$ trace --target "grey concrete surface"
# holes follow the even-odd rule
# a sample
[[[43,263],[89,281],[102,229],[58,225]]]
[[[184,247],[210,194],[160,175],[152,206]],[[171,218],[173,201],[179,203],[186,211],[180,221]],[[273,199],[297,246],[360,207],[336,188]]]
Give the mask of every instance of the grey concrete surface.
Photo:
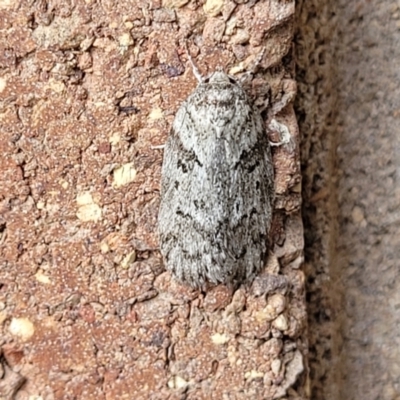
[[[310,398],[316,400],[400,400],[400,394],[400,184],[400,1],[334,1],[304,0],[297,3],[298,25],[296,37],[298,96],[296,100],[296,109],[302,137],[303,209],[306,243],[305,247],[310,353]]]
[[[400,1],[358,1],[352,2],[338,0],[338,44],[337,71],[339,100],[337,109],[340,134],[338,142],[338,200],[339,204],[337,254],[333,275],[343,288],[343,301],[336,305],[336,313],[341,315],[341,323],[337,333],[343,339],[338,353],[339,398],[351,400],[400,399],[400,187]]]

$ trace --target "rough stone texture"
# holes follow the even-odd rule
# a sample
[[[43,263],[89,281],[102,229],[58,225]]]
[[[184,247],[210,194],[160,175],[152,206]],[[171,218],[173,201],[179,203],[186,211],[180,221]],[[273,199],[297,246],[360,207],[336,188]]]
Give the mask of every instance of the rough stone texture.
[[[307,362],[306,317],[304,291],[302,223],[299,213],[300,204],[299,135],[291,101],[295,95],[292,48],[294,1],[234,1],[211,0],[200,4],[195,1],[104,1],[100,3],[91,0],[71,2],[0,2],[0,155],[0,346],[0,395],[5,398],[80,399],[304,399]],[[271,238],[274,244],[265,272],[251,285],[234,290],[220,286],[201,293],[176,284],[164,270],[159,253],[156,230],[162,150],[151,148],[164,143],[177,108],[196,85],[184,51],[183,38],[188,38],[190,51],[204,75],[223,64],[231,73],[249,69],[264,47],[265,52],[249,90],[260,107],[270,100],[270,113],[264,117],[271,123],[270,139],[278,142],[280,134],[290,132],[293,145],[274,148],[277,192],[277,202]]]

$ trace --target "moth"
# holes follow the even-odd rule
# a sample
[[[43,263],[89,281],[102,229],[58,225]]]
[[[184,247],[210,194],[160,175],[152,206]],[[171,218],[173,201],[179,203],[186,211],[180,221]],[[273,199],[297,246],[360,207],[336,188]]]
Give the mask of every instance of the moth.
[[[160,247],[166,267],[178,281],[198,289],[208,282],[212,284],[233,284],[251,281],[263,268],[268,248],[268,236],[271,224],[274,198],[274,176],[270,145],[263,120],[258,109],[253,105],[239,81],[228,75],[220,68],[204,79],[194,66],[193,68],[199,83],[196,89],[182,104],[178,110],[165,146],[161,182],[161,199],[158,220]]]

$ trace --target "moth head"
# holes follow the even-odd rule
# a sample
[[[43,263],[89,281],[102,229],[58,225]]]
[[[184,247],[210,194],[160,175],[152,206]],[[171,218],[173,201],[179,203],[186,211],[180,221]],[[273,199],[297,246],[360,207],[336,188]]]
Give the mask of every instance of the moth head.
[[[222,68],[217,68],[217,70],[212,74],[208,77],[204,79],[204,83],[209,83],[213,84],[217,83],[218,84],[224,83],[237,84],[237,81],[232,77],[223,72]]]

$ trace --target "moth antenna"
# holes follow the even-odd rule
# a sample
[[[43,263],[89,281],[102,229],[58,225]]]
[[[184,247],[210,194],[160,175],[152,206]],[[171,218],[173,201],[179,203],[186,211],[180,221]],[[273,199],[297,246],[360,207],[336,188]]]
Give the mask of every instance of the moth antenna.
[[[265,47],[263,47],[260,52],[255,58],[250,67],[249,70],[250,73],[255,74],[256,71],[259,66],[260,65],[265,53]]]
[[[202,83],[204,79],[203,78],[199,70],[195,64],[189,52],[188,46],[186,40],[184,43],[187,56],[190,62],[192,67],[193,73],[200,84],[201,83]]]
[[[239,79],[239,81],[242,85],[246,85],[246,83],[249,79],[251,80],[255,73],[262,60],[265,53],[265,48],[264,46],[260,52],[251,63],[247,71],[243,73]]]

